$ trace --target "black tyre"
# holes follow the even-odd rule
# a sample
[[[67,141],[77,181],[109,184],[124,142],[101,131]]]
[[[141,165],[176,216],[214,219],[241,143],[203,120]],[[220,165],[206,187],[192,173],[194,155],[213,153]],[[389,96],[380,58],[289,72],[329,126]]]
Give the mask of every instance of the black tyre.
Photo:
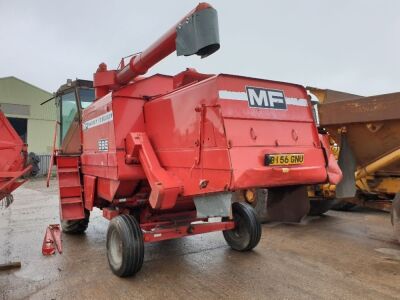
[[[400,194],[397,194],[395,198],[392,203],[391,220],[393,227],[395,236],[399,243],[400,243]]]
[[[34,152],[30,152],[28,155],[28,157],[27,161],[28,165],[32,165],[32,168],[30,173],[29,176],[34,177],[39,174],[40,169],[39,165],[40,161],[39,155],[38,157]]]
[[[261,226],[258,220],[253,208],[248,203],[242,202],[236,202],[232,204],[233,217],[235,224],[235,229],[223,231],[223,235],[226,241],[231,248],[238,251],[248,251],[256,247],[260,240],[261,236]]]
[[[397,211],[393,210],[392,215],[392,222],[395,236],[399,243],[400,243],[400,216]]]
[[[140,270],[143,264],[144,254],[144,243],[141,229],[138,223],[134,217],[129,215],[121,215],[112,219],[109,225],[107,233],[107,256],[110,268],[114,274],[120,277],[125,277],[132,276]]]
[[[61,223],[61,227],[63,232],[69,234],[81,234],[85,232],[87,228],[89,223],[90,211],[85,209],[85,218],[80,220],[62,220]]]
[[[310,209],[308,215],[313,216],[319,216],[325,213],[330,210],[335,200],[333,199],[311,199],[310,202]]]
[[[341,211],[349,211],[356,207],[357,205],[353,203],[352,203],[337,199],[334,199],[331,209]]]

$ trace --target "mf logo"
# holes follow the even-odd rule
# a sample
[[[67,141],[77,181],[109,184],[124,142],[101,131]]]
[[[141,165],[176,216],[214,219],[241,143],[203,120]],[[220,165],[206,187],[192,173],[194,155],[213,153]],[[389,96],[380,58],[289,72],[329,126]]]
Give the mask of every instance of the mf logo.
[[[277,90],[268,89],[253,87],[246,87],[249,105],[251,107],[261,108],[282,109],[287,109],[285,98],[283,91]]]

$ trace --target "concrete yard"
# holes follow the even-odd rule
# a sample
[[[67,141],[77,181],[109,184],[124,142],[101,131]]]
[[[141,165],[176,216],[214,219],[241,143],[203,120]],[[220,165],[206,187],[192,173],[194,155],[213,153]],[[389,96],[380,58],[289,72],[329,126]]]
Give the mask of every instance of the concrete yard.
[[[56,182],[52,182],[50,189],[46,189],[44,180],[34,180],[15,191],[15,201],[10,208],[0,210],[0,264],[10,261],[21,261],[22,269],[0,272],[0,299],[19,299],[23,298],[42,299],[108,299],[112,298],[151,299],[267,299],[391,299],[400,298],[400,246],[395,242],[388,213],[361,209],[351,212],[330,212],[325,216],[308,219],[301,225],[263,224],[263,235],[259,245],[251,253],[236,253],[226,245],[221,233],[215,233],[146,245],[145,263],[142,269],[135,277],[124,279],[114,276],[107,265],[105,241],[108,220],[102,218],[100,211],[93,212],[86,235],[80,236],[63,235],[64,254],[47,257],[42,256],[41,248],[46,225],[58,222],[58,199]]]

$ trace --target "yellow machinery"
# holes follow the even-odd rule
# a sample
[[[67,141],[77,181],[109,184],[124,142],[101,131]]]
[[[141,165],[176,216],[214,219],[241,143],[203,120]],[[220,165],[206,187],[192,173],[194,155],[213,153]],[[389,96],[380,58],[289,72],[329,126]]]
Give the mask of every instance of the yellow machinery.
[[[336,187],[318,186],[309,188],[309,195],[313,197],[322,197],[336,208],[345,210],[357,205],[391,212],[392,222],[397,238],[400,242],[400,116],[400,93],[396,93],[366,97],[329,90],[308,87],[308,92],[318,98],[318,121],[320,130],[328,132],[332,140],[331,147],[339,147],[338,161],[343,173],[343,181]]]

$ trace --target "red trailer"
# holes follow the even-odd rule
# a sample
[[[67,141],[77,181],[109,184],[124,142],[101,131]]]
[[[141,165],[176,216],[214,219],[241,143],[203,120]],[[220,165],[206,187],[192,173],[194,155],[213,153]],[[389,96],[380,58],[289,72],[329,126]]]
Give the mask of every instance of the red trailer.
[[[23,142],[15,130],[9,122],[1,110],[0,111],[0,203],[5,203],[6,208],[12,203],[13,198],[11,193],[27,180],[22,177],[32,171],[32,166],[28,161],[27,145]]]
[[[149,68],[176,50],[178,55],[197,55],[205,57],[218,50],[219,42],[216,11],[209,4],[201,3],[157,41],[144,51],[134,55],[126,65],[123,59],[118,70],[109,70],[103,62],[94,75],[95,101],[90,104],[90,82],[78,80],[79,89],[69,90],[70,83],[60,89],[57,100],[60,104],[61,146],[55,155],[60,193],[60,212],[63,232],[78,233],[86,230],[89,220],[89,212],[95,207],[102,209],[104,217],[111,220],[107,234],[107,256],[112,271],[119,276],[134,275],[142,267],[145,243],[165,240],[214,231],[222,231],[227,242],[234,250],[249,251],[258,244],[261,234],[261,227],[251,206],[243,202],[234,202],[234,192],[258,188],[281,188],[290,185],[282,199],[294,191],[294,186],[340,180],[340,171],[335,163],[327,159],[329,150],[322,145],[315,125],[306,90],[300,85],[225,74],[216,75],[199,73],[193,69],[188,69],[174,76],[163,75],[143,76]],[[291,214],[290,207],[280,214]]]

